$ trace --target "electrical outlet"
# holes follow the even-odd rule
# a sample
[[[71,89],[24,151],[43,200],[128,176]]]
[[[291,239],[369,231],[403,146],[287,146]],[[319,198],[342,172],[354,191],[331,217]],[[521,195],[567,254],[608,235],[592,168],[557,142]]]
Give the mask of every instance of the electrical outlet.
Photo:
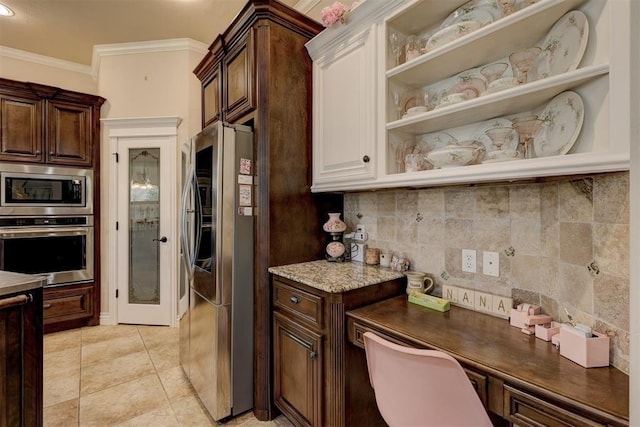
[[[476,273],[476,250],[462,249],[462,272]]]
[[[490,276],[499,277],[499,253],[493,252],[483,251],[483,274]]]

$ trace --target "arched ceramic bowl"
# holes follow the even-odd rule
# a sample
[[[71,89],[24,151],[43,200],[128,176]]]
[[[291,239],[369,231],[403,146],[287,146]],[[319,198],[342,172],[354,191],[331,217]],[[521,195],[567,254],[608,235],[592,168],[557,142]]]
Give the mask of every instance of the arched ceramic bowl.
[[[429,152],[426,156],[427,161],[435,168],[439,169],[444,168],[470,165],[479,163],[484,157],[486,153],[486,149],[483,144],[473,141],[464,141],[457,144],[451,144],[439,149]]]

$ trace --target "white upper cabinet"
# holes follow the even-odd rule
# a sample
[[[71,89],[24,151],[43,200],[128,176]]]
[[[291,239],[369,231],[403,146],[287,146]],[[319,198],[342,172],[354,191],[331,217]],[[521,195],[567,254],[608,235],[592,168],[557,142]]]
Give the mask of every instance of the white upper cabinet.
[[[410,186],[422,186],[514,180],[538,177],[628,170],[632,121],[631,114],[639,72],[631,67],[638,55],[632,51],[632,22],[638,22],[637,10],[629,0],[489,0],[453,1],[429,0],[397,1],[367,0],[349,15],[348,23],[327,29],[306,45],[314,62],[313,125],[313,191],[345,191]],[[534,116],[534,120],[529,134],[521,118]],[[515,58],[532,53],[533,62]],[[394,35],[401,42],[394,46]]]
[[[324,185],[343,182],[369,182],[376,177],[378,161],[376,147],[377,143],[376,128],[378,113],[378,65],[380,50],[377,33],[384,27],[377,25],[392,10],[393,2],[383,2],[373,0],[348,14],[348,24],[343,25],[339,23],[323,32],[306,45],[313,62],[313,191],[320,191]]]

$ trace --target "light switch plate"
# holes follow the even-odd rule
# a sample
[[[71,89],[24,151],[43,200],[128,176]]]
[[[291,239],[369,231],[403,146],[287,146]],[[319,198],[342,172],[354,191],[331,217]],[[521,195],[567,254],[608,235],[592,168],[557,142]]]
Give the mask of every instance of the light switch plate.
[[[499,277],[499,253],[495,252],[483,251],[483,274],[495,277]]]

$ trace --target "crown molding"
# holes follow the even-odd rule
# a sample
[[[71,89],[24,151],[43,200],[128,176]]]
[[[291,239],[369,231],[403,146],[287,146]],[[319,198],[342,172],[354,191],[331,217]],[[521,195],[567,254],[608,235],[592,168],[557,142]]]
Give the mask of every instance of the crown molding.
[[[8,47],[0,45],[0,57],[5,57],[38,64],[68,71],[91,75],[92,75],[92,69],[90,66],[64,60]]]
[[[147,117],[125,118],[101,118],[100,120],[107,130],[109,137],[159,136],[176,136],[178,128],[183,119],[176,116],[163,116],[161,117]]]
[[[6,57],[20,60],[78,73],[87,74],[97,79],[99,71],[99,66],[101,58],[105,56],[110,56],[156,52],[164,52],[180,50],[184,50],[193,51],[204,56],[208,49],[207,45],[192,39],[184,38],[180,39],[173,39],[153,41],[110,44],[95,45],[93,49],[92,64],[91,66],[64,60],[8,47],[0,45],[0,57]]]
[[[99,72],[100,63],[102,57],[146,53],[165,52],[183,50],[193,51],[203,55],[208,51],[208,45],[189,38],[181,38],[179,39],[172,39],[152,41],[108,44],[95,45],[93,49],[92,64],[91,68],[93,77],[97,79]]]

